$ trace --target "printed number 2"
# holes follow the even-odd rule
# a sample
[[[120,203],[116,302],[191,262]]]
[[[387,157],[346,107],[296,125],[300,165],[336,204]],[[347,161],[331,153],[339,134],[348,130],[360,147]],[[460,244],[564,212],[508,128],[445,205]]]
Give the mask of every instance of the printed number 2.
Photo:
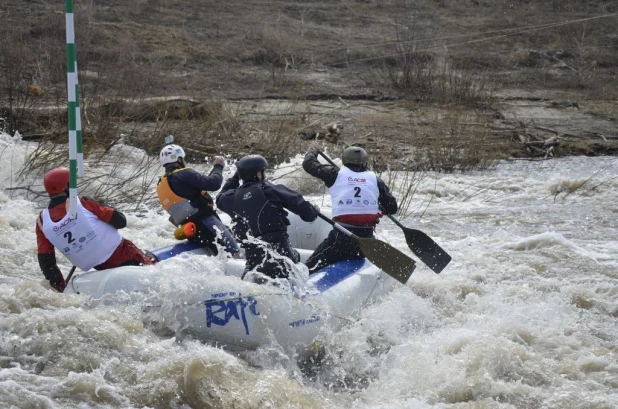
[[[64,237],[68,239],[67,240],[69,244],[73,242],[76,239],[72,238],[72,233],[69,231],[64,234]]]
[[[354,187],[355,192],[354,197],[361,197],[360,195],[361,189],[360,187]]]

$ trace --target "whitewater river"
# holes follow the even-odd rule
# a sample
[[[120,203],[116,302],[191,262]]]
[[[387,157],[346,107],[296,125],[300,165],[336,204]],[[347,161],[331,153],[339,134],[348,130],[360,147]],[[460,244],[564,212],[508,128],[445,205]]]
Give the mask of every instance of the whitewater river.
[[[273,345],[241,359],[222,350],[188,339],[179,339],[146,326],[139,305],[104,306],[77,295],[61,295],[46,286],[36,259],[35,220],[46,199],[19,187],[30,187],[30,191],[42,191],[40,178],[17,178],[30,145],[0,134],[0,330],[0,408],[540,408],[618,408],[618,159],[577,157],[536,162],[520,161],[501,163],[495,171],[457,175],[429,174],[421,183],[411,205],[412,216],[402,222],[427,233],[452,255],[453,261],[439,276],[421,263],[406,286],[400,286],[339,331],[330,331],[325,342],[328,358],[319,370],[304,375],[293,359]],[[116,204],[127,213],[129,226],[121,233],[143,248],[152,249],[174,243],[172,228],[158,209],[144,206],[134,212],[127,204]],[[179,289],[183,287],[183,271],[202,273],[212,267],[212,260],[194,258],[162,263]],[[400,250],[408,252],[402,232],[386,219],[377,228],[381,237]],[[320,205],[324,198],[318,188],[310,199]],[[59,256],[65,276],[71,266]]]

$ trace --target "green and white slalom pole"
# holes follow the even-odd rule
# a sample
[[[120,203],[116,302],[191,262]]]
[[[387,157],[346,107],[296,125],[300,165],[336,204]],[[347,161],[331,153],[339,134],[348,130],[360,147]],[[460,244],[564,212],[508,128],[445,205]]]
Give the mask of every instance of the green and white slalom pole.
[[[71,218],[77,218],[77,177],[83,177],[84,172],[83,165],[83,154],[81,124],[81,116],[79,104],[79,90],[77,68],[74,23],[73,0],[66,0],[65,4],[66,28],[67,81],[68,101],[68,122],[69,144],[69,159],[70,179],[69,184],[70,212]]]

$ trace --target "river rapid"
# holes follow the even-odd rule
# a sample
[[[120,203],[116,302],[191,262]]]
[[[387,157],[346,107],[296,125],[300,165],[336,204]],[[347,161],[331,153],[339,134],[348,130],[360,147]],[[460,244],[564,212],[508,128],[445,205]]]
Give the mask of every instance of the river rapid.
[[[325,335],[325,359],[320,367],[307,371],[275,344],[240,357],[194,340],[174,337],[174,333],[154,330],[146,324],[141,305],[101,305],[81,295],[59,294],[50,288],[40,272],[36,255],[35,219],[47,200],[31,192],[43,192],[40,175],[17,175],[32,145],[0,133],[0,319],[0,408],[441,408],[565,408],[608,409],[618,407],[618,159],[611,157],[574,157],[533,162],[525,161],[502,162],[496,170],[464,174],[427,174],[415,192],[405,225],[424,231],[452,255],[453,261],[439,276],[420,263],[409,281],[366,309],[341,329]],[[174,243],[171,226],[158,207],[113,203],[127,214],[128,226],[121,233],[142,248],[153,249]],[[203,257],[181,258],[154,266],[175,280],[169,296],[187,287],[182,274],[199,274],[216,269],[216,261]],[[402,231],[385,218],[378,226],[379,237],[410,255]],[[327,206],[329,200],[317,183],[307,197],[316,204]],[[298,167],[299,160],[278,173],[294,187],[303,172],[290,179],[289,168]],[[134,158],[144,154],[140,150],[120,145],[111,150],[130,152]],[[59,255],[60,266],[66,277],[71,265]],[[131,164],[126,161],[119,173],[132,174]],[[155,159],[151,172],[160,172]]]

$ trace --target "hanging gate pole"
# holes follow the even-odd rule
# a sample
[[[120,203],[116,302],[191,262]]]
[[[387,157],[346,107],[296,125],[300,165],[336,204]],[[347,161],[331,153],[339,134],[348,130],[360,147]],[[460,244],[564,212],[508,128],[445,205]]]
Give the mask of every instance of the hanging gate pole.
[[[79,88],[77,72],[73,4],[73,0],[66,0],[65,4],[66,30],[67,83],[68,107],[69,159],[70,178],[69,185],[70,207],[70,212],[71,218],[76,218],[77,212],[77,176],[82,177],[84,173],[83,164],[82,131],[81,133],[81,116],[79,102]]]

